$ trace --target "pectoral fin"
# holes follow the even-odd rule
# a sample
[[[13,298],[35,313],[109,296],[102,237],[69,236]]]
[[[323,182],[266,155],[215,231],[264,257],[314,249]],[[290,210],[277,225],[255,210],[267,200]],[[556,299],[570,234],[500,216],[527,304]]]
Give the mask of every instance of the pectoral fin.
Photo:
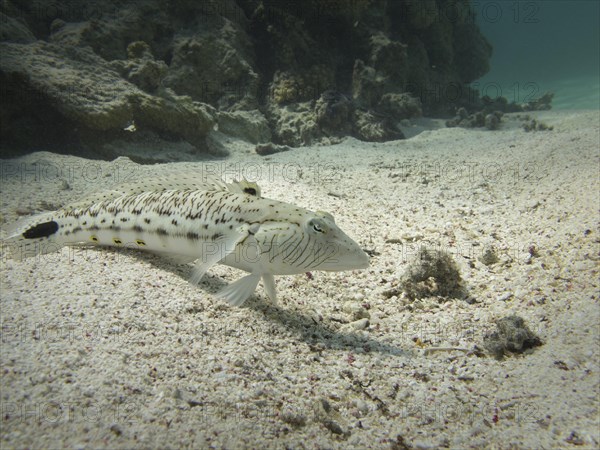
[[[216,295],[217,297],[223,299],[232,306],[241,306],[245,301],[249,297],[253,294],[261,277],[259,273],[255,274],[253,273],[235,281],[220,291]]]
[[[199,258],[192,272],[190,283],[197,285],[204,275],[209,269],[235,250],[237,244],[243,241],[249,234],[247,229],[239,230],[214,241],[205,244],[203,253]]]
[[[273,274],[269,273],[263,273],[262,278],[263,286],[270,300],[275,304],[277,300],[275,280]]]

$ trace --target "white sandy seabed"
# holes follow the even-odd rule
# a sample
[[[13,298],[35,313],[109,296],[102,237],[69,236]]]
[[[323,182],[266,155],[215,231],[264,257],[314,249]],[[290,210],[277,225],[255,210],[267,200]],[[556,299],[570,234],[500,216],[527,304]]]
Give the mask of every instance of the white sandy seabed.
[[[231,141],[233,156],[225,161],[139,166],[123,157],[109,163],[41,152],[2,162],[2,228],[21,215],[60,207],[85,193],[121,181],[184,167],[258,180],[265,196],[333,213],[339,226],[373,254],[369,270],[278,277],[279,304],[271,304],[261,289],[241,308],[229,307],[211,295],[241,274],[223,265],[212,270],[198,288],[187,284],[190,268],[130,252],[74,248],[20,262],[1,258],[1,447],[6,448],[443,448],[596,448],[600,445],[599,428],[599,112],[536,112],[553,131],[524,132],[516,116],[506,116],[503,130],[493,131],[438,128],[403,141],[374,144],[349,139],[335,146],[303,148],[263,158],[252,153],[250,146]],[[449,251],[459,266],[470,298],[408,300],[401,295],[386,298],[417,249],[423,246]],[[519,314],[545,344],[525,354],[498,360],[475,351],[499,318]],[[497,250],[499,262],[486,266],[477,258],[490,246]]]

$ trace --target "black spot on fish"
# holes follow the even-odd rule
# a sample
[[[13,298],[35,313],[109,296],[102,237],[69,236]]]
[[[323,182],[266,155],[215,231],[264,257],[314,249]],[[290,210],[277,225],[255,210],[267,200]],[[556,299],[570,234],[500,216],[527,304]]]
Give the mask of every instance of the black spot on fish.
[[[102,219],[101,222],[102,224],[106,223],[106,219]]]
[[[208,224],[204,224],[203,227],[205,229],[207,229],[208,228]]]
[[[139,225],[135,225],[134,227],[133,225],[133,230],[136,232],[143,232],[142,226],[141,228]]]
[[[96,225],[92,225],[94,226],[91,226],[90,225],[89,230],[94,231],[99,230],[99,227]]]
[[[127,222],[129,219],[125,217],[122,217],[121,220],[121,222]]]
[[[216,240],[222,237],[224,235],[221,233],[215,233],[211,238],[212,240]]]
[[[176,219],[172,219],[171,223],[173,224],[171,225],[177,226],[178,224],[177,220]]]
[[[162,228],[157,228],[156,231],[157,234],[162,235],[166,235],[168,234],[166,230]]]
[[[191,240],[195,240],[199,239],[199,235],[197,233],[193,232],[188,232],[186,236],[187,236],[187,238]]]
[[[23,233],[23,237],[27,239],[32,239],[44,237],[47,237],[55,233],[59,229],[58,223],[54,221],[49,222],[41,223],[27,230]]]
[[[144,221],[146,224],[150,224],[150,222],[151,222],[149,218],[145,218]]]
[[[82,228],[80,227],[76,227],[72,229],[72,233],[76,233],[82,231]]]

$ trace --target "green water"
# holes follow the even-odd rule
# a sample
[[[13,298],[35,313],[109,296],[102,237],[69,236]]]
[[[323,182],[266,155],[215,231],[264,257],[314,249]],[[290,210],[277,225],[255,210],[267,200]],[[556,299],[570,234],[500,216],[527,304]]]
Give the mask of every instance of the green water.
[[[600,109],[600,4],[599,0],[491,1],[474,0],[473,4],[476,14],[477,23],[494,48],[490,72],[475,83],[484,93],[494,98],[494,93],[499,92],[510,101],[522,102],[549,91],[554,92],[553,109]]]

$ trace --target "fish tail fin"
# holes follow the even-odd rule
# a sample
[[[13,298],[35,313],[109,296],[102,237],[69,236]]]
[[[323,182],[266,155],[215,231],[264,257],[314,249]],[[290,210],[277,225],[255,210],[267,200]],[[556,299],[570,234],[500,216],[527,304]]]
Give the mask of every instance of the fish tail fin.
[[[13,224],[6,229],[6,237],[1,240],[2,255],[6,255],[15,260],[22,260],[26,258],[50,253],[58,251],[63,245],[56,240],[56,233],[59,228],[59,223],[55,220],[52,213],[46,213],[22,219]]]

